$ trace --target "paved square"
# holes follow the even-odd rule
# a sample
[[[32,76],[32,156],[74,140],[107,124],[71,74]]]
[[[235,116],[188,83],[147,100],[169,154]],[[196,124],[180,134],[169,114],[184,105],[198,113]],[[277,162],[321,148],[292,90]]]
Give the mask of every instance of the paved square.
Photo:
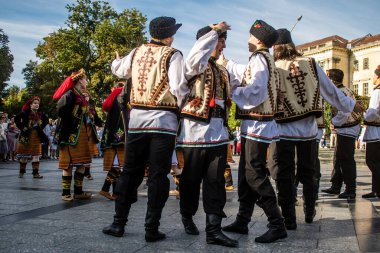
[[[45,160],[41,162],[41,175],[45,176],[42,180],[32,179],[30,164],[28,164],[27,172],[22,179],[18,178],[18,162],[0,163],[0,252],[142,252],[274,252],[380,252],[380,217],[379,213],[380,199],[365,200],[360,198],[363,192],[369,192],[371,179],[369,170],[362,162],[358,161],[358,187],[356,201],[338,200],[335,196],[320,194],[315,222],[311,224],[305,224],[301,197],[297,209],[298,230],[288,232],[288,238],[271,244],[256,244],[253,239],[266,231],[267,220],[262,210],[256,206],[248,235],[228,234],[239,241],[239,249],[233,249],[212,245],[207,245],[205,241],[205,216],[201,202],[195,221],[200,230],[200,236],[192,236],[185,234],[180,218],[178,200],[170,196],[163,212],[160,229],[168,235],[166,240],[154,243],[146,243],[144,239],[144,220],[146,208],[147,194],[145,182],[140,186],[139,199],[132,207],[125,234],[121,239],[105,235],[101,232],[102,228],[112,222],[114,211],[114,203],[97,194],[106,175],[102,170],[102,159],[95,159],[92,167],[93,181],[85,179],[84,189],[94,193],[92,200],[66,203],[61,200],[61,173],[57,168],[57,161]],[[238,157],[234,157],[236,163],[232,164],[235,190],[227,193],[227,201],[225,209],[228,218],[223,220],[223,224],[228,224],[234,220],[238,209],[237,192],[237,169]],[[331,158],[322,153],[323,158],[321,188],[330,187]],[[303,193],[299,188],[299,197]]]

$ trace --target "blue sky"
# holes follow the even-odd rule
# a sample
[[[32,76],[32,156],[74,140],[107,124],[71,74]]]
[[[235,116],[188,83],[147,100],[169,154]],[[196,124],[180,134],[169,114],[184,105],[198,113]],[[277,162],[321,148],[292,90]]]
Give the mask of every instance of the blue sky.
[[[196,31],[203,26],[220,21],[225,21],[231,25],[232,29],[228,34],[227,47],[224,52],[226,57],[245,64],[249,56],[247,42],[250,27],[256,19],[262,19],[276,28],[292,28],[298,16],[303,15],[303,18],[292,34],[295,44],[301,44],[333,35],[339,35],[349,40],[363,36],[369,33],[376,34],[380,33],[379,24],[379,18],[380,0],[320,0],[316,1],[308,0],[223,0],[213,1],[149,0],[109,0],[110,5],[119,12],[126,8],[136,8],[146,15],[149,21],[153,18],[159,16],[171,16],[176,18],[178,22],[183,24],[176,36],[173,46],[182,51],[186,57],[194,42]],[[75,2],[75,0],[0,0],[0,26],[9,37],[11,50],[14,57],[14,71],[8,84],[24,87],[24,81],[21,72],[30,59],[36,60],[34,49],[42,38],[61,27],[65,27],[65,22],[68,14],[65,8],[66,4]]]

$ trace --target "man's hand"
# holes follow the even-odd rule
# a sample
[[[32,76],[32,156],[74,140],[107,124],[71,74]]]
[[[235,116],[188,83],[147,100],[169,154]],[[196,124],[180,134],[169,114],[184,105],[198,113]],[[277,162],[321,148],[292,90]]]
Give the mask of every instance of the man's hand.
[[[362,113],[366,110],[365,109],[361,104],[360,102],[356,101],[355,107],[354,107],[353,111],[357,113]]]
[[[118,52],[116,50],[115,55],[116,53],[116,59],[119,60],[122,58],[120,57]]]
[[[212,29],[220,32],[221,33],[228,31],[226,30],[231,30],[230,24],[229,26],[225,21],[223,21],[221,22],[216,25],[211,24],[209,25]]]

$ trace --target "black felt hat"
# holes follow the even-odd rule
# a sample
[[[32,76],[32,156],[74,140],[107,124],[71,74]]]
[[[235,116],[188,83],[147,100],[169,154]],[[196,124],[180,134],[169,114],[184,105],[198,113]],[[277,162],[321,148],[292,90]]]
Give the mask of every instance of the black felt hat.
[[[265,22],[261,20],[256,20],[252,26],[250,30],[250,33],[265,44],[265,46],[269,48],[273,46],[273,44],[277,41],[278,35],[277,31],[271,26],[269,25]]]
[[[288,29],[282,28],[277,30],[278,35],[278,39],[277,40],[274,44],[274,45],[283,44],[293,43],[291,36],[291,34]]]
[[[327,76],[333,81],[339,84],[341,84],[343,81],[344,76],[344,72],[342,70],[338,69],[330,69],[328,70],[327,71]]]
[[[176,24],[176,20],[174,18],[170,17],[166,17],[162,16],[163,17],[158,17],[152,20],[151,21],[149,25],[149,31],[152,38],[159,39],[164,39],[173,36],[182,25],[183,24]]]
[[[197,40],[204,35],[211,31],[213,29],[209,26],[205,26],[207,27],[204,27],[198,30],[197,35],[196,33],[196,38]],[[223,38],[227,39],[227,31],[224,32],[219,34],[219,38]],[[216,25],[215,23],[214,25]]]

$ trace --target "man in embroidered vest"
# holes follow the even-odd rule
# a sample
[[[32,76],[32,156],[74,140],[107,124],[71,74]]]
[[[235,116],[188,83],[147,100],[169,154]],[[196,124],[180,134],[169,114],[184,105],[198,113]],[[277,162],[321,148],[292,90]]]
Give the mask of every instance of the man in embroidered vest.
[[[278,205],[276,195],[268,177],[266,166],[267,150],[270,143],[277,138],[277,128],[274,119],[274,115],[277,109],[277,87],[275,69],[273,57],[269,53],[269,49],[277,39],[278,35],[276,30],[265,22],[261,20],[255,21],[250,30],[250,36],[248,42],[250,51],[252,55],[247,66],[237,64],[232,61],[228,61],[226,66],[231,75],[239,80],[242,80],[242,87],[231,85],[232,93],[232,97],[238,107],[236,117],[242,119],[241,130],[241,143],[242,149],[239,167],[238,187],[239,203],[239,211],[235,221],[231,224],[223,228],[224,231],[246,234],[248,233],[248,223],[250,222],[255,204],[258,204],[264,211],[268,219],[269,223],[267,232],[260,236],[255,238],[255,242],[268,243],[287,237],[287,233],[284,224],[284,220]]]
[[[350,113],[344,113],[332,107],[332,123],[337,132],[337,142],[335,147],[333,168],[331,178],[332,186],[329,188],[321,191],[331,194],[338,194],[338,198],[356,198],[356,165],[354,157],[355,149],[355,143],[360,131],[360,114],[354,112]],[[342,70],[338,69],[331,69],[326,71],[328,76],[336,86],[338,88],[347,96],[355,100],[355,94],[347,87],[342,84],[344,74]],[[340,190],[343,182],[344,182],[346,187],[344,192],[340,194]]]
[[[115,203],[115,214],[113,223],[103,229],[103,233],[119,237],[124,234],[124,227],[127,221],[131,204],[137,202],[137,189],[143,180],[145,166],[149,160],[148,197],[147,209],[145,221],[145,241],[150,242],[163,240],[166,236],[158,230],[162,211],[169,195],[169,189],[170,183],[167,176],[170,171],[172,153],[174,149],[178,120],[177,121],[178,107],[187,91],[187,83],[184,73],[184,65],[182,55],[179,51],[171,47],[174,35],[181,25],[176,23],[175,19],[170,17],[157,17],[150,22],[149,29],[152,39],[148,44],[144,44],[134,49],[125,57],[121,59],[117,57],[113,62],[111,67],[112,73],[121,78],[126,79],[131,78],[132,82],[130,101],[131,107],[126,149],[125,163],[114,192],[118,197]]]
[[[282,91],[285,95],[282,105],[279,106],[282,112],[276,119],[278,125],[280,140],[277,145],[278,151],[278,171],[277,176],[278,198],[285,220],[286,227],[291,230],[297,228],[295,208],[295,200],[296,198],[294,188],[295,166],[295,149],[297,152],[297,169],[298,177],[303,187],[305,222],[312,223],[315,215],[316,187],[315,173],[316,139],[318,131],[316,119],[322,115],[322,97],[333,106],[345,113],[349,113],[355,109],[355,111],[361,111],[362,107],[351,98],[344,95],[329,79],[320,67],[315,63],[314,59],[303,57],[296,49],[291,37],[290,32],[286,29],[278,29],[279,37],[274,46],[274,56],[279,73],[280,85]]]
[[[177,142],[178,147],[182,147],[184,154],[184,166],[179,187],[180,191],[180,210],[185,232],[192,235],[198,235],[199,231],[192,219],[198,209],[200,188],[202,182],[202,189],[204,210],[206,214],[206,241],[210,244],[217,244],[230,247],[238,247],[238,242],[224,235],[221,230],[221,220],[226,216],[223,210],[226,200],[224,172],[227,160],[227,146],[229,141],[227,127],[228,108],[230,104],[229,95],[229,78],[227,70],[222,66],[217,64],[216,61],[225,47],[226,31],[230,28],[224,21],[216,25],[207,26],[197,32],[197,41],[186,60],[186,72],[191,79],[188,84],[190,91],[181,113],[182,119],[182,126]]]
[[[369,106],[365,114],[364,118],[364,122],[366,125],[366,129],[364,134],[363,141],[366,142],[366,162],[368,166],[372,173],[372,188],[371,192],[363,195],[362,198],[372,198],[376,197],[380,198],[380,137],[380,64],[375,71],[374,77],[373,79],[374,89],[371,95]]]
[[[67,77],[55,93],[53,99],[59,99],[57,106],[60,119],[60,123],[57,129],[56,137],[59,145],[59,167],[62,171],[62,200],[67,201],[71,201],[74,199],[89,199],[93,195],[89,192],[83,192],[84,167],[92,162],[88,142],[87,128],[90,123],[87,120],[89,112],[89,104],[88,97],[81,92],[86,89],[87,83],[87,79],[84,70],[81,70]],[[70,192],[73,166],[77,168],[74,174],[74,197],[72,197]]]

